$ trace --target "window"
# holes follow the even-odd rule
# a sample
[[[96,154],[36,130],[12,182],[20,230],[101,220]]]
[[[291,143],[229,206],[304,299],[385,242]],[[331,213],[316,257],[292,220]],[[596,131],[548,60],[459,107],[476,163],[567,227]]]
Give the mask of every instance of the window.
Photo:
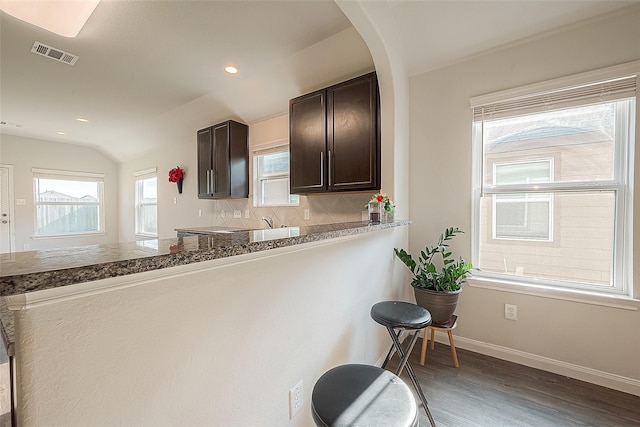
[[[254,162],[253,166],[254,176],[254,206],[299,206],[299,195],[290,195],[289,172],[289,156],[288,145],[280,145],[269,149],[254,151]]]
[[[157,168],[135,172],[135,233],[138,235],[153,237],[157,237]]]
[[[631,243],[627,237],[631,232],[631,180],[634,139],[636,74],[575,83],[564,78],[560,87],[559,81],[536,85],[530,92],[524,88],[472,99],[474,122],[473,135],[474,153],[474,248],[473,261],[477,277],[500,279],[513,283],[541,285],[609,293],[629,294],[631,277]]]
[[[99,174],[38,169],[32,169],[34,179],[35,236],[81,235],[85,234],[104,233],[104,174]]]
[[[517,193],[513,194],[498,194],[493,196],[493,239],[551,240],[552,214],[551,216],[552,197],[551,193]],[[552,162],[550,158],[545,160],[499,163],[495,163],[493,173],[494,185],[525,184],[551,182]]]

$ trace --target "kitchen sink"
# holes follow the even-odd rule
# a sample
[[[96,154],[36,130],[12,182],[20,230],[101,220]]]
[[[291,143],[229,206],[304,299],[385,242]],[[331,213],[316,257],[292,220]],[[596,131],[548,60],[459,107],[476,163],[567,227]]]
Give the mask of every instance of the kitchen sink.
[[[283,228],[267,229],[253,230],[253,241],[258,241],[278,239],[282,238],[295,237],[300,235],[300,227],[285,227]]]

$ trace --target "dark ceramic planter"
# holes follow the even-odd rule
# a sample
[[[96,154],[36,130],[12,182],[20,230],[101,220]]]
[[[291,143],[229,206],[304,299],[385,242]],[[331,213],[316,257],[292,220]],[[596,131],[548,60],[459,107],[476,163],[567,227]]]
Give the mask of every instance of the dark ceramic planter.
[[[432,317],[432,324],[441,324],[447,321],[453,315],[457,305],[459,295],[463,289],[451,292],[441,292],[414,287],[414,293],[416,301],[418,305],[427,309],[430,313]]]

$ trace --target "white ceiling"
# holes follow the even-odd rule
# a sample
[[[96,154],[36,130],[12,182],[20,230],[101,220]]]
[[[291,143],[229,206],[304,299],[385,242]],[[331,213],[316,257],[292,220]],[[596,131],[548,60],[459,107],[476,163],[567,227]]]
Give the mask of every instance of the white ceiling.
[[[154,148],[155,141],[187,126],[195,133],[198,128],[230,118],[250,123],[287,111],[289,98],[373,70],[373,63],[366,45],[333,1],[124,1],[102,0],[77,38],[65,38],[20,21],[4,13],[0,13],[0,120],[8,123],[0,127],[0,133],[95,146],[121,162],[140,156]],[[638,2],[625,1],[410,1],[385,1],[396,25],[395,34],[382,36],[398,37],[404,47],[402,57],[410,76],[441,67],[487,50],[601,15]],[[35,40],[79,56],[78,62],[72,66],[33,54],[30,50]],[[234,77],[221,70],[231,62],[242,70]],[[89,123],[76,122],[77,117],[88,117]]]

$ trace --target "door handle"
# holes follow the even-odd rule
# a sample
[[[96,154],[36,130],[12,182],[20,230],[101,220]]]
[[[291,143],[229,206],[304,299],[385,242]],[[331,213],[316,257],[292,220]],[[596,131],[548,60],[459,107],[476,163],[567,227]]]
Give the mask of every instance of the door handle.
[[[211,193],[210,187],[211,181],[210,177],[211,171],[212,170],[207,170],[206,173],[206,189],[207,187],[206,193],[209,194]]]
[[[324,178],[323,174],[324,162],[324,154],[321,150],[320,155],[320,180],[321,178],[320,186],[323,187],[324,185]]]
[[[331,166],[332,162],[331,156],[331,152],[329,149],[328,154],[328,184],[330,188],[332,184]]]

